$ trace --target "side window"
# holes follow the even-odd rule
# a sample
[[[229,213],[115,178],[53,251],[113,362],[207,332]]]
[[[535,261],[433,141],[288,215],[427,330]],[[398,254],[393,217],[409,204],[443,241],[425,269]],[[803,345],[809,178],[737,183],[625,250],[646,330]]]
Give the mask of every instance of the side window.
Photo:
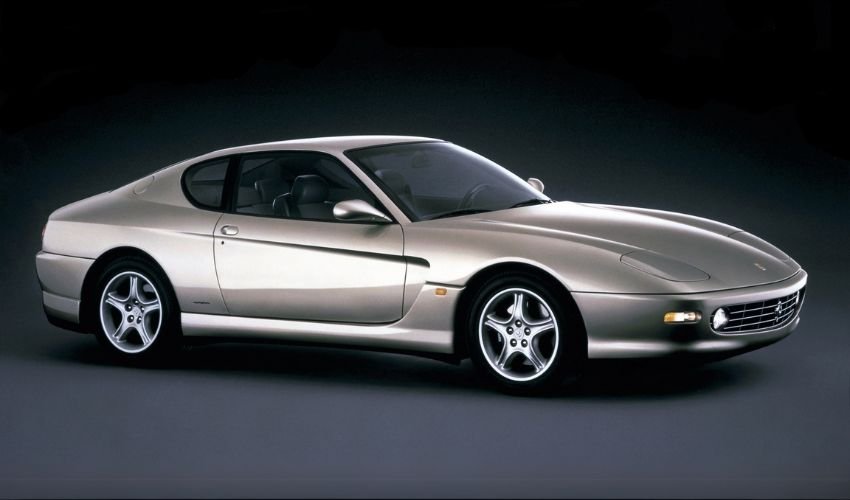
[[[225,158],[190,166],[184,174],[184,185],[186,193],[190,200],[197,205],[212,209],[221,209],[225,179],[229,162],[229,159]]]
[[[378,206],[375,198],[362,186],[345,166],[326,155],[302,152],[278,152],[280,153],[247,155],[242,158],[236,196],[236,213],[312,220],[337,221],[333,215],[333,206],[340,201],[358,199],[365,201],[373,206]]]

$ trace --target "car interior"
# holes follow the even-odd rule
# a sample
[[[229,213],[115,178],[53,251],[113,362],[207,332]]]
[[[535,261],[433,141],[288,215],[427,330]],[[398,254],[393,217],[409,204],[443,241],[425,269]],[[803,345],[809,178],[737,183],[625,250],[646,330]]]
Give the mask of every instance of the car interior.
[[[475,207],[493,208],[502,207],[505,199],[511,199],[510,183],[500,182],[498,178],[492,178],[486,184],[474,175],[475,170],[467,167],[469,159],[440,151],[441,144],[434,144],[429,151],[410,149],[410,145],[369,149],[356,153],[353,159],[367,170],[372,172],[395,197],[397,204],[415,219],[423,218],[460,209]]]
[[[331,157],[318,153],[297,151],[246,155],[241,159],[235,209],[237,213],[273,217],[334,221],[333,208],[336,203],[346,200],[359,199],[377,207],[377,201],[355,178],[347,168]],[[419,152],[415,154],[388,154],[359,160],[392,195],[399,206],[415,219],[469,207],[500,208],[511,185],[502,183],[481,183],[473,177],[466,178],[457,174],[465,171],[452,157],[433,152],[429,157]],[[186,176],[186,188],[196,204],[215,209],[220,208],[227,167],[227,159],[191,167]],[[456,182],[446,183],[446,178],[452,178]],[[416,193],[410,186],[417,186]]]
[[[361,199],[375,207],[377,201],[363,188],[343,166],[325,156],[300,152],[263,157],[251,156],[243,158],[236,202],[236,213],[304,219],[334,221],[333,208],[337,202],[353,199]]]

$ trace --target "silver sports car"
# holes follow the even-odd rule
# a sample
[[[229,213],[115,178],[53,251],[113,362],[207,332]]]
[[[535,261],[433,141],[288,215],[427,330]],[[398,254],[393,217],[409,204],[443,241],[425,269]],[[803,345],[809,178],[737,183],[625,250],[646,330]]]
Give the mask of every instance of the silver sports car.
[[[774,246],[741,229],[699,217],[642,208],[554,201],[543,194],[543,184],[535,178],[525,181],[483,157],[451,143],[422,137],[354,136],[265,143],[222,150],[171,165],[127,185],[60,208],[49,217],[36,261],[46,315],[54,325],[92,333],[115,355],[128,360],[154,358],[173,351],[191,338],[252,339],[323,343],[413,353],[454,361],[469,357],[485,376],[506,390],[529,391],[549,388],[578,374],[586,359],[703,355],[725,357],[776,342],[797,327],[808,275],[794,260]]]

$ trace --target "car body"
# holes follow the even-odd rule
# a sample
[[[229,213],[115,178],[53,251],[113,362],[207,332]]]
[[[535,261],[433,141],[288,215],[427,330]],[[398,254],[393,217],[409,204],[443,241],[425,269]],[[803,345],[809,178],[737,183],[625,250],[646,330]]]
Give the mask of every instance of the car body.
[[[525,276],[528,286],[501,285],[501,290],[523,290],[541,301],[534,304],[538,321],[569,316],[576,359],[659,357],[682,354],[732,355],[775,342],[790,333],[798,324],[808,274],[793,259],[765,241],[729,225],[689,215],[641,208],[548,200],[536,179],[528,184],[476,154],[434,138],[398,136],[354,136],[276,142],[225,149],[177,163],[117,189],[59,208],[49,217],[36,261],[45,312],[52,323],[90,332],[142,319],[127,290],[107,292],[99,281],[110,262],[129,257],[145,260],[151,272],[138,272],[144,288],[171,296],[175,328],[183,338],[267,339],[323,343],[460,358],[476,350],[473,329],[486,329],[483,311],[477,326],[466,321],[484,284],[508,276]],[[490,354],[526,339],[501,323]],[[506,302],[493,315],[531,330],[534,321],[515,318],[518,309]],[[114,321],[105,302],[111,294],[124,300]],[[536,377],[506,377],[506,384],[522,386]],[[499,204],[503,198],[512,202],[531,195],[530,203]]]

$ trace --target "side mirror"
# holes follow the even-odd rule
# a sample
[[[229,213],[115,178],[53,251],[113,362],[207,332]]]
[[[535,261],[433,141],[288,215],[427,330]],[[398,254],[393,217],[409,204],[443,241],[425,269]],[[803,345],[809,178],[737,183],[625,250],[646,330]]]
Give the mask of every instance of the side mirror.
[[[342,221],[357,222],[379,222],[386,223],[393,222],[390,218],[379,210],[373,207],[364,201],[359,199],[340,201],[333,207],[333,213],[335,218]]]
[[[544,190],[544,185],[542,181],[540,179],[531,177],[527,181],[527,183],[533,188],[538,191],[542,193]]]

